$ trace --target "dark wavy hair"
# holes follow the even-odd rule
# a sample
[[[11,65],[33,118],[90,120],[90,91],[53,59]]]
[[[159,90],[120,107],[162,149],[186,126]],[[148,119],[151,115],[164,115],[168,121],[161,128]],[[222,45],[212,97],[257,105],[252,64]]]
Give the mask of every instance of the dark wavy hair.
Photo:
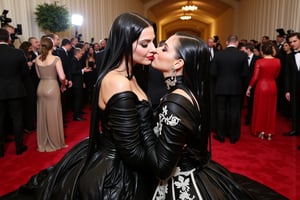
[[[121,62],[124,56],[126,63],[127,77],[132,79],[132,74],[130,74],[129,66],[133,66],[133,52],[132,45],[140,36],[143,30],[147,27],[153,27],[152,22],[145,18],[135,13],[128,12],[120,15],[115,19],[112,25],[104,52],[103,58],[101,61],[98,77],[94,88],[92,106],[92,112],[90,126],[89,156],[91,156],[97,148],[97,140],[99,133],[99,114],[98,101],[99,97],[99,93],[101,82],[106,74],[111,71],[117,68]]]
[[[53,40],[52,42],[51,38],[47,37],[42,37],[41,42],[40,41],[41,46],[40,51],[41,55],[39,59],[42,61],[44,61],[47,57],[49,51],[53,49]]]
[[[270,42],[266,42],[262,44],[261,49],[262,53],[265,55],[271,55],[273,54],[274,44],[273,46],[272,42],[268,41]]]
[[[27,59],[28,58],[30,57],[30,55],[31,52],[29,52],[29,49],[32,45],[30,42],[26,41],[24,41],[24,43],[23,41],[19,47],[19,49],[21,49],[24,53]]]

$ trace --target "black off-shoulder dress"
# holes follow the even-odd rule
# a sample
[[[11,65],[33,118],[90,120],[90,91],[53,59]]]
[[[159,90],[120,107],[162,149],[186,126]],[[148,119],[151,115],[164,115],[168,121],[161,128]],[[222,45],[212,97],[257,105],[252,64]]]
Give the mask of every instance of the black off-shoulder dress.
[[[267,187],[242,175],[232,173],[217,163],[211,160],[207,147],[207,136],[202,134],[201,127],[201,112],[191,102],[181,95],[171,93],[164,97],[157,113],[155,122],[153,126],[149,123],[152,119],[152,110],[148,102],[138,100],[135,94],[131,92],[124,92],[115,95],[110,99],[104,111],[100,111],[101,121],[101,133],[96,131],[90,139],[85,139],[73,148],[55,165],[42,171],[33,177],[24,185],[17,190],[0,198],[4,200],[117,200],[171,199],[236,200],[256,199],[261,200],[286,200],[286,198]]]
[[[136,95],[131,92],[123,92],[113,96],[109,101],[104,111],[100,111],[101,120],[101,133],[96,133],[91,140],[87,138],[78,144],[73,148],[55,165],[42,171],[30,179],[28,183],[22,186],[17,190],[0,198],[4,200],[79,200],[118,200],[141,200],[148,196],[150,197],[153,192],[154,187],[145,187],[145,183],[155,186],[153,176],[149,175],[147,164],[145,161],[145,150],[140,141],[139,133],[140,133],[138,116],[138,112],[144,112],[145,108],[151,109],[148,101],[139,101]]]

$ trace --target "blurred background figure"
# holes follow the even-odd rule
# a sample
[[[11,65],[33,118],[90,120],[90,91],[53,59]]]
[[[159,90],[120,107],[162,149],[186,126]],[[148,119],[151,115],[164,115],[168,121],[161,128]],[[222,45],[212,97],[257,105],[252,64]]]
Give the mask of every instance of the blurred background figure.
[[[33,56],[33,50],[32,45],[29,41],[26,41],[22,42],[19,48],[23,51],[27,61],[27,67],[26,71],[28,75],[27,75],[23,78],[24,84],[24,86],[26,90],[26,97],[24,98],[23,105],[23,128],[25,133],[30,133],[36,129],[36,91],[33,78],[30,74],[30,70],[35,67],[35,60]]]
[[[262,48],[263,58],[256,61],[254,72],[248,87],[246,94],[250,98],[252,88],[255,84],[254,94],[253,109],[253,113],[251,121],[251,131],[253,135],[257,136],[262,139],[266,137],[271,140],[276,131],[276,121],[277,99],[277,88],[276,79],[279,74],[281,65],[279,59],[272,56],[273,52],[273,44],[270,42],[266,42],[262,44]]]

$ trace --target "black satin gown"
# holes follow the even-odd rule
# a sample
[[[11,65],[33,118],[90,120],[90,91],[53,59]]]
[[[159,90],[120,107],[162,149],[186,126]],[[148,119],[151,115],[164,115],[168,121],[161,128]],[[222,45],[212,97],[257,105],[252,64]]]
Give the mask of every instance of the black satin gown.
[[[155,120],[154,133],[158,137],[152,138],[153,133],[149,127],[145,127],[146,123],[142,123],[142,130],[145,137],[145,144],[148,151],[147,157],[149,169],[161,180],[157,186],[153,198],[158,200],[162,199],[173,200],[177,199],[210,200],[252,200],[256,199],[263,200],[269,200],[274,199],[278,200],[286,198],[267,187],[242,175],[232,173],[222,166],[211,159],[210,153],[208,150],[208,135],[203,134],[202,125],[203,117],[197,105],[197,101],[190,91],[183,83],[182,77],[177,77],[177,85],[171,88],[170,93],[164,96],[157,112]],[[190,97],[193,101],[193,103],[185,97],[179,94],[171,92],[177,89],[183,89]],[[146,119],[145,115],[142,119]]]
[[[145,150],[141,144],[139,134],[140,133],[138,116],[141,116],[140,112],[146,111],[151,114],[151,107],[147,101],[139,101],[136,95],[131,92],[124,92],[115,95],[110,99],[104,111],[100,111],[102,132],[93,136],[93,141],[86,139],[78,144],[73,148],[54,166],[44,170],[31,178],[28,183],[22,186],[17,190],[0,198],[4,200],[20,199],[25,200],[80,200],[108,200],[112,199],[129,200],[137,199],[135,200],[147,199],[153,192],[154,187],[149,187],[145,183],[155,186],[153,176],[149,175],[147,165],[145,161]]]
[[[150,199],[154,196],[163,199],[177,199],[181,194],[196,199],[211,200],[243,200],[252,199],[275,200],[287,199],[269,188],[244,176],[230,172],[219,164],[211,160],[207,147],[207,135],[202,135],[201,126],[201,114],[193,104],[185,98],[177,94],[170,94],[164,97],[157,113],[154,125],[155,133],[160,134],[157,138],[152,131],[152,109],[147,101],[138,101],[137,97],[131,92],[124,92],[115,95],[110,99],[104,111],[100,111],[102,134],[95,132],[93,139],[85,139],[70,150],[56,165],[42,171],[33,177],[24,185],[17,190],[0,198],[4,200],[106,200],[144,200]]]

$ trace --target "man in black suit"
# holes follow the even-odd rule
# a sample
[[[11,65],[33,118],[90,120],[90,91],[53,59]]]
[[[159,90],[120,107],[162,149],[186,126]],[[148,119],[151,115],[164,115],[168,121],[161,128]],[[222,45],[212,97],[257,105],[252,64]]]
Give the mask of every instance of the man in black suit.
[[[71,70],[71,60],[69,56],[69,51],[72,49],[71,42],[69,39],[63,39],[62,42],[61,47],[57,48],[56,51],[57,56],[59,56],[62,62],[63,69],[66,76],[66,78],[68,82],[68,86],[66,91],[62,92],[61,93],[61,97],[62,107],[64,122],[66,122],[65,117],[67,110],[68,101],[70,100],[70,88],[72,87]]]
[[[209,82],[209,86],[208,84],[209,90],[209,99],[210,97],[209,105],[210,111],[209,115],[210,117],[209,121],[210,125],[210,129],[213,131],[216,131],[216,124],[217,122],[216,117],[217,119],[216,112],[216,104],[215,89],[215,85],[214,78],[213,80],[210,76]],[[217,53],[217,49],[216,49],[214,44],[215,40],[212,38],[208,38],[207,43],[208,48],[210,53],[210,66],[216,51]]]
[[[247,88],[249,84],[251,79],[254,72],[254,68],[256,60],[257,60],[261,57],[256,56],[253,52],[254,47],[252,44],[248,43],[249,44],[243,45],[241,46],[240,50],[246,53],[248,58],[248,72],[245,83],[244,88],[244,93],[246,92],[246,88]],[[252,118],[253,101],[254,93],[254,88],[253,90],[252,88],[250,97],[247,97],[247,113],[245,121],[245,124],[248,125],[250,124],[251,116]]]
[[[23,81],[21,77],[30,74],[25,71],[26,69],[27,61],[22,51],[12,48],[8,46],[10,38],[8,31],[4,29],[0,29],[0,61],[1,65],[0,70],[0,131],[0,157],[4,157],[4,143],[5,137],[4,129],[5,123],[4,121],[7,116],[5,115],[6,111],[11,119],[13,124],[13,132],[15,137],[16,147],[16,154],[19,155],[26,151],[28,147],[23,144],[23,123],[22,125],[23,118],[22,105],[23,97],[26,95]]]
[[[294,53],[288,54],[286,58],[286,63],[284,75],[285,77],[285,96],[287,100],[291,102],[292,116],[292,130],[289,132],[282,134],[285,136],[299,136],[300,108],[300,33],[298,32],[294,32],[289,35],[288,40],[289,41],[291,46],[294,51]]]
[[[217,112],[217,133],[213,137],[221,142],[224,142],[225,136],[229,137],[232,144],[236,143],[239,139],[240,135],[241,105],[241,101],[243,90],[243,79],[248,75],[248,70],[247,55],[237,49],[239,43],[237,35],[230,35],[226,41],[227,47],[225,50],[217,52],[216,53],[212,62],[211,69],[211,74],[214,79],[216,84],[215,87],[216,100]]]
[[[32,45],[32,50],[33,48],[32,54],[32,58],[34,61],[34,63],[36,58],[39,54],[40,44],[39,40],[35,37],[29,37],[28,42],[30,42]],[[30,72],[30,73],[32,77],[33,82],[34,82],[35,89],[36,91],[38,86],[39,80],[39,79],[37,75],[36,68],[35,64],[31,67]]]
[[[73,86],[72,85],[73,97],[73,101],[74,105],[73,107],[74,111],[73,120],[76,121],[81,121],[85,119],[83,118],[82,117],[82,113],[83,97],[84,83],[84,79],[83,74],[92,70],[87,66],[88,67],[83,67],[80,59],[82,58],[83,52],[80,48],[75,48],[74,52],[74,56],[71,60],[71,75]]]

